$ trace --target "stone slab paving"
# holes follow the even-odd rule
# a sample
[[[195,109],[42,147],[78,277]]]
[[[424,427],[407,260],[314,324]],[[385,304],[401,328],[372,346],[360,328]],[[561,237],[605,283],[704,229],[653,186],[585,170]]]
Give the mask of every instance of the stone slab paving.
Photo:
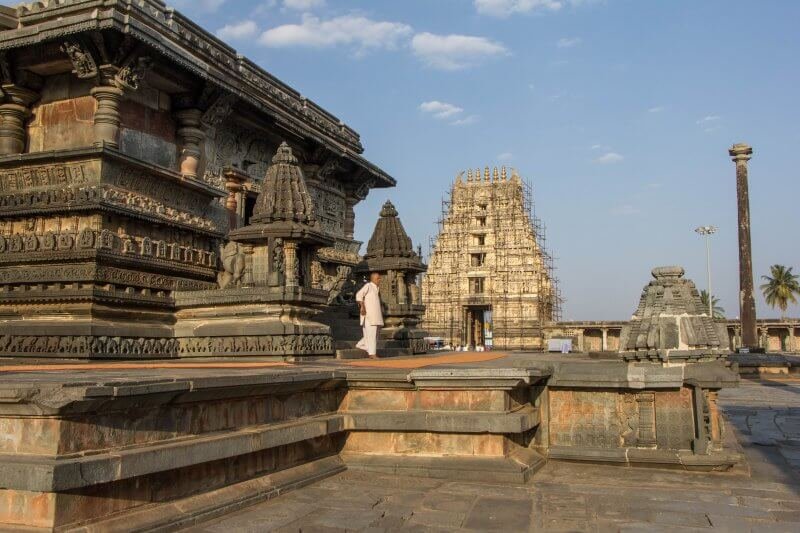
[[[750,465],[736,473],[706,474],[667,470],[641,469],[550,461],[526,486],[497,485],[383,475],[348,471],[323,481],[187,530],[195,533],[357,531],[499,531],[678,532],[702,531],[761,532],[800,532],[800,379],[772,379],[759,382],[745,381],[739,389],[723,391],[721,402],[730,423],[735,427]]]

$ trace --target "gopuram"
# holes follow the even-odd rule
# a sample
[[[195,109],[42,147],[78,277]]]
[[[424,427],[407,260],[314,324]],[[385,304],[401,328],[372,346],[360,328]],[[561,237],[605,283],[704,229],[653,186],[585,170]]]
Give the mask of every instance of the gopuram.
[[[716,406],[718,389],[737,385],[737,377],[723,363],[724,334],[706,318],[696,290],[677,267],[656,269],[618,351],[598,359],[583,355],[490,352],[343,362],[333,358],[357,271],[378,270],[387,274],[381,287],[387,319],[386,341],[407,352],[418,351],[422,305],[416,279],[425,269],[390,202],[385,205],[363,259],[353,238],[353,206],[374,187],[394,186],[393,179],[363,158],[357,133],[158,0],[48,0],[0,10],[0,421],[0,529],[16,531],[170,531],[197,524],[350,469],[480,482],[525,483],[550,459],[710,471],[729,469],[742,460]],[[457,313],[495,306],[485,291],[509,284],[520,303],[493,323],[510,347],[535,346],[540,323],[556,314],[555,289],[534,222],[526,212],[522,179],[497,172],[454,185],[454,214],[465,250],[450,249],[448,262],[467,261],[470,271],[449,294],[466,291]],[[433,299],[442,280],[433,277],[426,289]],[[497,259],[492,244],[511,250]]]
[[[197,328],[178,317],[203,318],[198,301],[237,303],[233,291],[255,285],[284,288],[289,301],[302,292],[311,305],[340,304],[358,257],[359,242],[353,240],[354,206],[374,187],[394,186],[393,179],[359,155],[364,150],[355,131],[159,1],[48,1],[3,8],[0,19],[0,73],[2,80],[0,139],[0,355],[89,358],[166,358],[209,355],[332,355],[332,344],[327,327],[296,325],[306,319],[291,313],[274,319],[289,325],[257,335],[227,335],[209,325]],[[228,232],[239,226],[277,220],[256,201],[273,158],[303,175],[302,205],[286,208],[304,213],[305,220],[283,220],[284,230],[268,230],[269,239],[260,247],[244,229],[228,241]],[[275,261],[284,264],[282,272],[260,270]],[[279,204],[290,198],[261,198]]]
[[[552,260],[544,245],[544,234],[541,223],[532,215],[530,189],[515,171],[508,177],[506,168],[490,170],[487,166],[483,173],[478,169],[460,173],[451,189],[449,202],[445,204],[438,237],[431,254],[430,265],[423,282],[423,297],[426,307],[424,326],[430,335],[439,337],[452,346],[484,346],[502,349],[541,349],[544,341],[543,326],[559,317],[559,297],[552,267]]]

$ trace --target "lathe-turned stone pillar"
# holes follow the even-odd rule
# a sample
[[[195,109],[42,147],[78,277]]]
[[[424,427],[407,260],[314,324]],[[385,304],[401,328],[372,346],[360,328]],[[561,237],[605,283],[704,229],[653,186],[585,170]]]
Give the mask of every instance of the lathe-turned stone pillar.
[[[23,153],[26,145],[26,140],[25,122],[30,115],[29,106],[40,96],[34,91],[11,84],[1,86],[7,101],[0,105],[0,155],[10,155]]]
[[[123,90],[111,85],[101,85],[91,89],[90,93],[95,99],[97,103],[97,108],[94,115],[94,145],[99,147],[106,146],[117,148],[119,147],[119,131],[121,118],[119,109],[123,94]]]
[[[179,152],[180,170],[181,174],[187,177],[197,178],[201,155],[201,145],[205,139],[205,134],[201,127],[202,111],[198,109],[184,109],[174,113],[178,123],[177,133],[179,148]]]

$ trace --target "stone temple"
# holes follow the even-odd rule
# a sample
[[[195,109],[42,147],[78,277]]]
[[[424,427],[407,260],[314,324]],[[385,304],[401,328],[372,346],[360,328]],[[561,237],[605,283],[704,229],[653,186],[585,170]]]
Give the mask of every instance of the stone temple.
[[[425,329],[458,342],[522,349],[541,346],[541,325],[557,316],[557,293],[538,227],[527,211],[522,179],[502,171],[469,174],[454,185],[452,208],[421,292],[418,280],[426,268],[390,202],[385,204],[363,257],[353,236],[355,206],[372,188],[396,185],[390,176],[363,158],[359,135],[327,112],[158,0],[45,0],[0,10],[0,505],[0,529],[26,531],[170,531],[196,524],[350,470],[486,483],[528,484],[548,461],[562,460],[707,471],[729,470],[744,461],[717,407],[717,392],[739,382],[724,360],[725,333],[706,318],[695,287],[677,266],[655,269],[634,317],[620,337],[620,351],[600,355],[484,352],[348,361],[359,324],[351,301],[359,276],[374,269],[385,273],[380,289],[385,309],[382,356],[424,352]]]
[[[353,281],[352,269],[359,261],[359,243],[353,240],[354,207],[372,188],[394,186],[394,179],[362,157],[359,136],[342,122],[203,31],[159,0],[101,2],[52,0],[3,9],[0,30],[2,89],[0,148],[0,354],[92,358],[167,358],[208,355],[329,355],[334,352],[328,326],[308,323],[312,305],[345,305],[339,294]],[[199,309],[202,300],[235,306],[237,298],[207,293],[222,288],[229,292],[255,284],[271,292],[272,320],[283,325],[257,335],[231,334],[203,323],[211,311]],[[266,174],[281,143],[278,163],[303,186],[298,205],[282,206],[292,215],[260,247],[244,229],[227,242],[228,231],[266,218],[279,222],[262,202],[294,201],[281,190],[262,191]],[[306,302],[307,315],[281,310],[275,291],[279,285]],[[265,272],[265,253],[289,267],[288,275]],[[271,187],[285,188],[284,178],[277,176]]]
[[[452,188],[436,242],[431,254],[429,269],[423,283],[423,297],[426,307],[424,326],[430,335],[441,337],[450,345],[475,346],[482,345],[505,349],[537,349],[543,346],[543,326],[558,318],[559,308],[558,288],[552,273],[552,260],[545,248],[542,225],[532,214],[530,189],[515,171],[509,179],[505,167],[491,171],[487,166],[483,173],[479,170],[459,174]]]

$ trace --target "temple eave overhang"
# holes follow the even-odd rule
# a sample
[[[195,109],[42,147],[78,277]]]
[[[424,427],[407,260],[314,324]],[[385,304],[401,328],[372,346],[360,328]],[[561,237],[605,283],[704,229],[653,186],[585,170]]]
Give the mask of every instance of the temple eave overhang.
[[[356,268],[356,272],[370,272],[377,271],[381,272],[391,270],[403,270],[408,272],[421,273],[427,271],[427,265],[421,263],[417,257],[402,258],[400,257],[377,257],[375,258],[365,258]]]
[[[313,243],[322,246],[330,246],[335,243],[335,239],[323,232],[309,227],[303,224],[292,222],[274,222],[267,224],[257,223],[230,232],[228,237],[232,240],[238,242],[259,242],[271,237],[292,240],[302,240],[309,243]]]
[[[366,175],[371,187],[384,188],[396,186],[396,180],[360,155],[364,152],[359,135],[337,118],[273,76],[223,42],[159,0],[146,0],[135,3],[118,0],[74,1],[67,0],[59,4],[36,2],[16,8],[19,27],[0,32],[0,50],[10,50],[61,39],[67,36],[101,30],[116,30],[141,42],[194,75],[230,93],[272,117],[276,126],[294,136],[313,141],[324,146],[333,154],[349,162]]]

